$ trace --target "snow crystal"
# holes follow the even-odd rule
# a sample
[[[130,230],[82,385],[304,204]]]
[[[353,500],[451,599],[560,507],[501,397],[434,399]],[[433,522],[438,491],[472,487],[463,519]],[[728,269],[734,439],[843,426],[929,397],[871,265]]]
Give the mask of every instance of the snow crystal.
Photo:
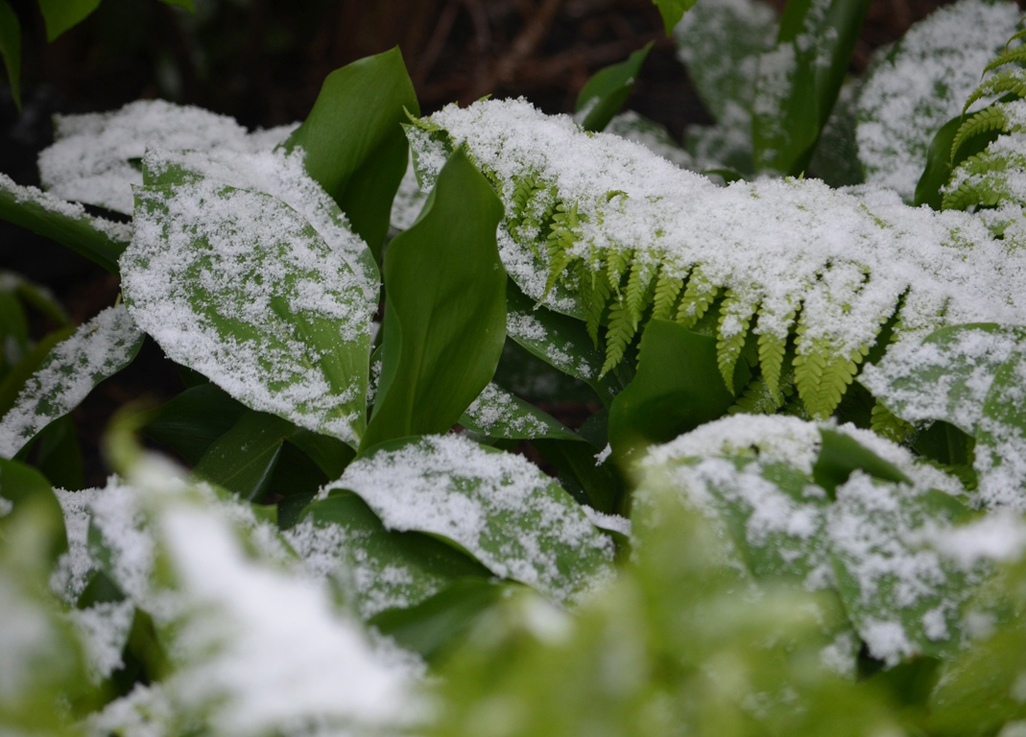
[[[57,344],[37,371],[28,379],[11,408],[0,420],[0,457],[11,458],[33,437],[51,422],[73,410],[98,383],[124,368],[134,357],[142,341],[142,334],[122,304],[104,310],[77,330],[73,335]]]
[[[466,414],[478,428],[488,434],[500,431],[500,434],[512,432],[519,436],[534,437],[544,435],[550,431],[549,426],[539,417],[532,414],[520,404],[515,396],[493,383],[489,383],[467,409]]]
[[[432,436],[397,450],[383,451],[351,463],[339,481],[321,491],[325,495],[331,488],[350,489],[362,497],[389,529],[422,531],[441,536],[459,544],[499,576],[516,579],[534,586],[561,601],[569,600],[594,583],[595,575],[605,573],[612,558],[612,543],[589,522],[586,513],[561,489],[522,456],[490,451],[460,436]]]

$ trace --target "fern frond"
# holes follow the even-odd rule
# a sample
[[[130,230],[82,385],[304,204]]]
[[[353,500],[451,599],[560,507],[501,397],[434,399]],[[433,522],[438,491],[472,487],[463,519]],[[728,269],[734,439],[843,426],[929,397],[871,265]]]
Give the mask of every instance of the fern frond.
[[[595,278],[596,272],[590,270],[590,278],[583,278],[579,280],[581,298],[585,311],[587,332],[595,346],[599,347],[599,329],[610,302],[612,291],[605,278]]]
[[[870,427],[872,431],[893,442],[901,444],[910,442],[916,430],[913,425],[895,415],[883,404],[877,401],[871,410]]]
[[[600,373],[602,377],[618,364],[622,359],[627,347],[633,339],[637,332],[638,322],[631,317],[630,310],[621,298],[613,303],[609,312],[610,319],[605,338],[606,346],[606,358]]]
[[[619,296],[621,284],[624,273],[630,268],[635,252],[631,249],[615,249],[607,252],[605,260],[605,271],[607,280],[611,289]]]
[[[786,399],[794,395],[794,387],[790,384],[786,384],[781,391],[773,391],[768,385],[764,376],[757,376],[747,384],[738,396],[735,403],[727,410],[727,414],[773,414],[783,405]]]
[[[734,369],[745,343],[751,320],[756,311],[757,305],[749,300],[742,299],[733,290],[729,290],[720,308],[717,329],[717,365],[728,389],[734,394],[733,377]]]
[[[812,417],[822,419],[829,417],[837,407],[858,371],[859,365],[868,352],[868,346],[859,348],[851,356],[840,353],[828,341],[813,341],[811,345],[804,339],[804,332],[799,325],[796,355],[793,362],[797,390],[803,404]]]
[[[656,282],[651,319],[669,319],[684,284],[684,279],[676,275],[668,268],[661,266]]]
[[[1022,196],[1016,197],[1011,190],[1007,172],[1026,170],[1026,151],[1019,151],[1005,147],[998,149],[990,148],[966,159],[953,171],[948,191],[944,192],[942,199],[942,210],[954,209],[965,210],[972,206],[983,207],[995,206],[1004,200],[1022,200]]]
[[[1019,98],[1026,98],[1026,69],[1019,67],[1012,67],[984,80],[969,96],[963,108],[964,114],[972,104],[983,98],[1008,94],[1012,94]]]
[[[632,318],[636,323],[640,321],[645,310],[650,302],[656,275],[656,270],[649,261],[635,258],[631,265],[624,297],[625,304]]]
[[[989,62],[984,69],[984,73],[991,71],[999,67],[1010,64],[1019,64],[1026,63],[1026,45],[1021,45],[1007,48],[996,57]],[[1014,40],[1020,37],[1019,32],[1009,40]]]
[[[996,131],[1009,132],[1009,120],[1003,105],[995,104],[982,109],[968,116],[958,128],[951,148],[951,161],[957,162],[959,153],[966,142],[972,138]]]
[[[578,257],[571,250],[583,238],[580,226],[584,219],[577,214],[577,205],[560,203],[556,207],[552,219],[552,226],[546,241],[546,248],[549,265],[549,272],[545,288],[545,294],[549,293],[574,259]]]
[[[770,393],[776,398],[780,398],[780,379],[782,372],[786,350],[786,338],[767,332],[759,333],[758,345],[759,362],[763,378]]]
[[[693,328],[706,312],[717,297],[720,291],[720,287],[705,276],[701,267],[697,265],[692,272],[686,286],[675,316],[675,321],[687,328]]]

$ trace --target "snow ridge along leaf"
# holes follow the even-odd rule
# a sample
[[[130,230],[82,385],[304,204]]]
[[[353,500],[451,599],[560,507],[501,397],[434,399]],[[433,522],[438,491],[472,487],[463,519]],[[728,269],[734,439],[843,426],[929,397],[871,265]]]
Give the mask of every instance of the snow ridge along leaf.
[[[754,352],[774,396],[796,384],[805,410],[823,418],[834,411],[884,326],[894,321],[898,336],[959,322],[1022,320],[1024,299],[1014,274],[1026,264],[1026,256],[997,241],[980,220],[963,213],[934,213],[905,206],[894,193],[869,187],[848,191],[834,190],[815,180],[764,180],[717,187],[706,178],[680,169],[637,145],[608,134],[585,134],[567,116],[545,116],[523,100],[481,101],[466,108],[449,106],[407,128],[422,182],[431,183],[449,152],[460,144],[495,187],[507,210],[497,238],[505,269],[529,299],[586,322],[591,336],[604,342],[606,372],[619,364],[652,316],[671,316],[685,328],[717,338],[719,371],[728,378],[741,355]],[[793,374],[780,358],[782,354],[793,356]]]
[[[376,270],[364,244],[351,231],[336,205],[304,172],[299,155],[222,153],[149,155],[144,162],[148,184],[137,191],[136,235],[121,261],[125,299],[136,322],[159,343],[169,357],[201,373],[250,408],[276,414],[302,427],[358,445],[365,428],[365,397],[369,371],[370,325],[377,301]]]

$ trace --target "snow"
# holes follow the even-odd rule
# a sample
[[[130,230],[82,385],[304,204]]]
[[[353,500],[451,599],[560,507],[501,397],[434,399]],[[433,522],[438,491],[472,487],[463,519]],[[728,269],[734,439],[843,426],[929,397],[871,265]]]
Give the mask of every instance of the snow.
[[[133,359],[141,344],[143,336],[122,304],[104,310],[79,328],[68,338],[55,345],[39,369],[28,379],[11,408],[0,420],[0,457],[11,458],[30,440],[53,420],[65,415],[79,405],[98,383],[121,370]]]
[[[592,525],[584,511],[569,495],[523,457],[486,449],[461,436],[429,436],[399,449],[381,451],[353,462],[338,481],[321,490],[324,497],[332,489],[349,489],[361,496],[389,530],[416,530],[444,537],[466,550],[497,575],[522,581],[561,601],[571,601],[608,575],[613,551],[612,542]]]
[[[131,224],[117,222],[88,214],[80,204],[61,199],[52,193],[42,191],[35,187],[18,185],[6,174],[0,173],[0,192],[5,192],[11,195],[16,203],[26,205],[35,205],[47,212],[83,222],[112,240],[119,242],[127,242],[131,237]]]
[[[838,192],[815,180],[763,180],[718,187],[699,175],[679,169],[640,146],[608,134],[585,135],[568,116],[544,116],[524,100],[488,100],[463,108],[448,106],[425,120],[446,130],[454,144],[464,143],[475,161],[495,183],[509,211],[516,183],[534,171],[556,190],[556,200],[575,205],[582,218],[582,236],[571,252],[591,264],[602,254],[631,251],[635,260],[657,264],[684,277],[696,263],[711,282],[736,291],[737,313],[759,311],[755,331],[784,337],[793,327],[795,309],[802,306],[803,342],[848,355],[875,341],[877,331],[904,293],[901,327],[908,334],[942,322],[1019,321],[1026,312],[1020,283],[1026,271],[1026,250],[1009,248],[995,239],[977,218],[958,212],[939,213],[905,206],[895,193],[869,186]],[[529,297],[557,310],[579,315],[583,308],[563,293],[546,293],[547,267],[537,260],[545,234],[529,223],[512,230],[500,226],[500,254],[509,274]],[[418,158],[422,178],[431,181],[441,150]],[[416,133],[410,137],[414,148],[442,145]]]
[[[132,214],[134,207],[132,185],[142,184],[142,176],[135,163],[150,148],[231,152],[240,153],[267,150],[286,138],[292,128],[281,128],[250,134],[231,118],[190,106],[180,106],[160,100],[139,100],[113,112],[55,116],[55,143],[39,155],[40,174],[44,187],[56,197],[102,207],[125,214]]]
[[[377,273],[362,242],[351,232],[337,207],[302,169],[302,152],[248,154],[225,152],[214,154],[149,154],[145,164],[157,175],[173,177],[177,167],[204,176],[200,179],[185,174],[178,183],[138,190],[143,207],[137,215],[135,237],[121,260],[125,299],[136,322],[159,343],[169,357],[200,372],[247,406],[282,416],[303,427],[356,443],[362,433],[364,395],[368,368],[361,365],[369,351],[371,318],[377,306]]]
[[[963,104],[980,82],[985,67],[1015,31],[1021,13],[1014,3],[963,0],[938,10],[908,31],[893,53],[870,74],[860,97],[857,142],[867,181],[894,190],[907,202],[913,199],[915,188],[926,164],[927,149],[937,130],[950,119],[961,113]]]

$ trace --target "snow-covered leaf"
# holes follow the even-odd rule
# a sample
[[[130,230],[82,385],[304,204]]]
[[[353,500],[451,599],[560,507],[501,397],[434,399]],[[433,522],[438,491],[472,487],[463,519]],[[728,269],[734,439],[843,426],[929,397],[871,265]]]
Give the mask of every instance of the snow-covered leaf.
[[[490,383],[467,409],[460,421],[464,427],[488,438],[520,439],[545,438],[571,440],[581,439],[549,414],[523,400],[494,383]]]
[[[305,173],[297,155],[262,154],[249,156],[227,153],[146,159],[151,183],[140,190],[135,239],[121,260],[125,299],[136,322],[160,344],[169,357],[201,373],[250,408],[276,414],[301,426],[357,445],[365,429],[365,396],[369,370],[370,326],[377,299],[376,272],[365,246],[349,230],[338,208]]]
[[[912,202],[918,182],[926,164],[929,145],[938,129],[961,112],[965,100],[978,84],[987,64],[1015,31],[1021,12],[1014,2],[989,2],[985,0],[961,0],[936,12],[912,27],[887,58],[872,70],[860,95],[857,137],[859,156],[865,170],[866,180],[897,191],[905,201]]]
[[[54,346],[40,368],[25,384],[12,407],[0,420],[0,456],[10,458],[49,423],[73,410],[97,384],[121,370],[132,361],[142,344],[143,336],[123,305],[106,309],[78,329],[70,337]]]
[[[430,436],[387,444],[367,457],[355,460],[329,489],[348,489],[359,495],[381,519],[386,528],[399,531],[412,530],[433,534],[464,549],[497,575],[527,583],[560,601],[570,601],[593,586],[611,571],[612,541],[591,524],[583,509],[562,488],[524,458],[484,447],[459,436]]]

